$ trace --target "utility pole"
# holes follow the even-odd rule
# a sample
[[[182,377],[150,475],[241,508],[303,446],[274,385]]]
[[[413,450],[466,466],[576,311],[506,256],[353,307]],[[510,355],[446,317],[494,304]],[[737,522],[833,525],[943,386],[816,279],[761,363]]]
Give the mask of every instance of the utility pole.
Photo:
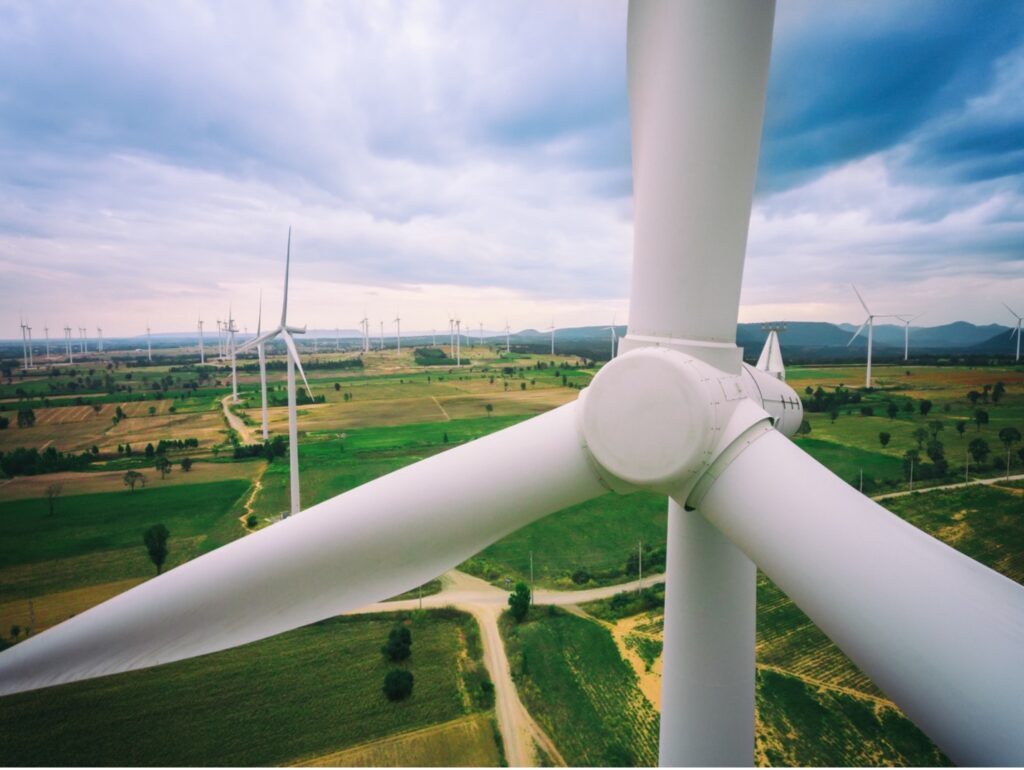
[[[642,539],[638,543],[638,592],[641,592],[643,590],[642,583]]]
[[[535,585],[534,578],[533,553],[532,550],[529,553],[530,584],[530,600],[531,606],[534,602]]]

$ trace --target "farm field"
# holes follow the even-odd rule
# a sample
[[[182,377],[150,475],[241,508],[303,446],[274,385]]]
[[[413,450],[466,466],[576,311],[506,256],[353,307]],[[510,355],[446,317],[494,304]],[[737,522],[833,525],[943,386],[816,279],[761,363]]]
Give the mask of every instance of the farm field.
[[[598,624],[555,608],[539,608],[532,611],[525,622],[517,625],[507,612],[502,616],[501,628],[517,689],[530,712],[550,736],[570,766],[652,766],[657,765],[658,713],[642,694],[632,669],[622,660],[609,632]]]
[[[363,745],[361,757],[379,756],[383,749],[367,749],[366,742],[417,729],[448,725],[464,716],[489,712],[466,693],[465,661],[473,659],[474,648],[465,641],[469,615],[443,610],[421,613],[410,621],[413,654],[406,665],[415,677],[413,693],[407,700],[390,703],[380,691],[385,674],[391,667],[379,650],[399,614],[332,619],[240,648],[179,663],[0,699],[0,742],[3,746],[7,765],[136,765],[177,766],[212,765],[276,765],[308,760]],[[479,760],[499,758],[493,731],[472,731],[465,738]],[[446,758],[445,738],[451,731],[439,730],[418,748],[421,757]]]
[[[0,453],[17,447],[98,452],[83,468],[0,480],[0,519],[7,535],[0,543],[0,634],[15,626],[43,630],[154,575],[140,537],[145,526],[162,521],[171,532],[168,569],[246,533],[242,520],[255,513],[259,527],[271,525],[288,506],[288,460],[237,459],[220,401],[229,391],[223,368],[214,371],[195,390],[183,387],[197,372],[154,366],[116,369],[116,382],[148,383],[145,402],[81,385],[76,393],[64,393],[72,377],[0,385],[1,408],[12,424],[0,433]],[[318,356],[324,367],[307,369],[313,394],[326,402],[299,405],[303,507],[573,399],[596,370],[568,368],[576,360],[535,356],[509,361],[475,348],[472,368],[419,367],[392,351],[366,356],[364,368],[330,368],[331,356]],[[1024,371],[1011,369],[915,367],[876,367],[877,388],[837,411],[806,412],[810,432],[795,439],[802,448],[855,486],[865,475],[865,493],[879,494],[907,489],[904,453],[919,447],[918,428],[942,442],[951,473],[943,478],[915,479],[915,487],[962,481],[965,446],[982,437],[992,450],[983,464],[971,460],[970,477],[997,477],[1005,473],[1006,450],[998,435],[1002,427],[1024,428]],[[758,583],[758,760],[763,764],[944,763],[940,754],[766,577]],[[536,612],[527,626],[526,673],[519,681],[523,700],[569,762],[649,761],[651,728],[644,720],[654,713],[660,625],[657,615],[624,623],[616,631],[556,610],[551,616]],[[665,543],[666,502],[658,495],[639,493],[623,496],[611,494],[553,514],[494,543],[460,568],[502,586],[531,576],[538,588],[584,588],[634,579],[636,549],[643,542],[646,575]],[[896,514],[1020,582],[1024,578],[1021,482],[911,495],[883,501]],[[230,759],[242,763],[383,763],[400,753],[454,763],[451,745],[485,765],[498,762],[490,719],[480,708],[388,725],[385,731],[329,746],[312,743],[281,759]],[[809,401],[815,389],[862,383],[863,369],[854,367],[791,368],[791,384]],[[164,481],[143,452],[146,443],[196,437],[198,447],[166,450],[174,470]],[[260,418],[256,375],[242,370],[239,413],[253,430]],[[295,632],[291,647],[277,651],[297,668],[313,665],[305,647],[320,639]],[[596,736],[584,747],[581,736],[561,735],[576,703]],[[529,646],[576,651],[549,670],[536,668]],[[147,486],[130,493],[122,480],[129,469],[146,474]],[[17,409],[36,403],[34,426],[16,428]],[[271,436],[285,434],[285,408],[271,408]],[[624,693],[622,709],[603,703],[598,688]],[[52,517],[44,494],[51,483],[62,485]],[[1019,443],[1011,446],[1011,473],[1024,472]],[[159,392],[151,387],[168,376],[182,380]],[[996,404],[988,394],[998,381],[1007,388]],[[279,710],[268,706],[257,722],[273,722]],[[185,455],[197,460],[188,474],[179,465]],[[638,659],[655,672],[637,679]],[[973,421],[978,408],[988,412],[987,424]],[[972,406],[967,392],[987,392]],[[890,400],[899,408],[891,418],[885,410]],[[36,390],[19,400],[15,389]],[[131,442],[131,457],[116,450]],[[932,464],[922,447],[920,463]],[[423,595],[440,589],[434,580]]]

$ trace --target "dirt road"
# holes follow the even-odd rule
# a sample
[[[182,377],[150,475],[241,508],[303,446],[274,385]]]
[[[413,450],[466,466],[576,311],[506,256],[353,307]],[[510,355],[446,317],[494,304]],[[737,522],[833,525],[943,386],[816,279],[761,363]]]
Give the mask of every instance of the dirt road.
[[[243,444],[250,444],[257,443],[252,430],[245,424],[243,420],[233,413],[230,409],[230,404],[232,396],[228,393],[221,401],[224,414],[230,427],[238,433],[240,439]]]

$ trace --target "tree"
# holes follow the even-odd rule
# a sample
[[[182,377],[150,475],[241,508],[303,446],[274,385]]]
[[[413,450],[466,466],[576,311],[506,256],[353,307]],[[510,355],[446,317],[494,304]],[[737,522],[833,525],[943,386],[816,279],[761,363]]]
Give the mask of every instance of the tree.
[[[927,444],[926,453],[930,460],[937,465],[944,461],[944,447],[942,443],[934,439]]]
[[[991,395],[992,402],[997,404],[1005,393],[1006,388],[1004,382],[1000,381],[994,385]]]
[[[962,420],[958,420],[955,425],[955,429],[962,439],[966,429],[966,421]]]
[[[336,392],[340,391],[341,388],[340,383],[336,383],[338,382],[334,383],[334,389]]]
[[[156,407],[154,406],[149,406],[148,409],[148,414],[151,416],[155,415],[156,411]]]
[[[386,674],[383,687],[383,691],[388,700],[393,701],[398,701],[409,697],[412,693],[414,682],[414,677],[411,672],[401,669],[395,669],[390,671]]]
[[[1008,451],[1011,449],[1013,444],[1020,441],[1022,437],[1021,433],[1016,427],[1004,427],[999,432],[999,437]]]
[[[55,500],[62,492],[62,484],[54,482],[48,485],[45,491],[48,503],[50,517],[54,514]]]
[[[145,455],[147,459],[152,459],[155,455],[155,449],[152,443],[148,443],[145,449]]]
[[[927,399],[923,399],[918,402],[919,411],[922,417],[926,417],[931,410],[933,405],[932,401]]]
[[[140,484],[145,487],[145,477],[143,474],[133,470],[129,470],[123,477],[123,483],[131,489],[129,490],[133,493],[136,485]]]
[[[494,409],[493,404],[489,403],[485,405],[485,409],[488,415],[488,417],[490,416]]]
[[[925,440],[929,437],[929,432],[925,429],[920,427],[915,429],[912,435],[918,445],[918,449],[921,449]]]
[[[184,472],[189,472],[194,463],[191,457],[186,457],[181,460],[181,467]]]
[[[967,393],[967,398],[970,402],[972,406],[976,406],[977,402],[981,398],[981,394],[979,392],[972,390]]]
[[[807,435],[811,433],[812,429],[811,424],[806,420],[802,420],[797,432],[800,435]]]
[[[34,425],[36,418],[34,411],[30,408],[22,408],[18,410],[17,417],[17,423],[19,428],[31,427]]]
[[[904,474],[909,480],[912,476],[913,468],[919,464],[919,453],[915,450],[908,450],[903,457],[903,462]]]
[[[831,423],[834,423],[840,414],[838,408],[832,408],[829,413]]]
[[[983,463],[990,453],[990,450],[989,446],[985,440],[980,438],[976,438],[969,443],[968,450],[977,463]]]
[[[891,438],[891,434],[887,432],[879,432],[879,440],[882,447],[886,447],[889,443]]]
[[[974,421],[976,422],[977,428],[980,432],[981,427],[989,422],[989,415],[987,411],[981,409],[977,409],[974,414]]]
[[[386,657],[393,662],[400,662],[406,660],[411,654],[411,633],[408,627],[399,623],[391,629],[387,640],[381,649],[382,653]]]
[[[143,542],[146,547],[151,560],[157,568],[157,575],[161,574],[161,568],[165,561],[168,554],[167,541],[169,537],[169,532],[163,524],[155,524],[148,528],[143,535]]]
[[[518,622],[522,622],[525,618],[528,612],[531,601],[531,594],[529,586],[523,582],[518,582],[515,586],[514,592],[509,596],[508,601],[514,619]]]
[[[250,514],[246,519],[246,526],[251,529],[253,529],[257,526],[258,522],[258,517],[254,514]]]
[[[169,459],[165,456],[162,455],[157,458],[155,465],[156,470],[160,472],[163,481],[172,469],[172,465]]]
[[[937,438],[938,433],[944,430],[944,422],[941,420],[933,420],[928,423],[929,430],[933,439]]]
[[[894,417],[898,414],[898,407],[895,403],[890,401],[887,405],[886,410],[888,416],[891,421]]]

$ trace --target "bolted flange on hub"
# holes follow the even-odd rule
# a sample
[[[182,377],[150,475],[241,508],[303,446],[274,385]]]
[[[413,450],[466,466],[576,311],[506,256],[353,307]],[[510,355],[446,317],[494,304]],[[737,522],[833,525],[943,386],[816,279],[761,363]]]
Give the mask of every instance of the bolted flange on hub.
[[[643,488],[660,491],[682,500],[724,449],[741,431],[770,418],[764,411],[749,400],[742,375],[730,375],[690,355],[662,347],[646,347],[621,355],[604,366],[581,396],[580,429],[585,445],[608,486],[621,493]],[[734,416],[744,423],[737,426]]]

